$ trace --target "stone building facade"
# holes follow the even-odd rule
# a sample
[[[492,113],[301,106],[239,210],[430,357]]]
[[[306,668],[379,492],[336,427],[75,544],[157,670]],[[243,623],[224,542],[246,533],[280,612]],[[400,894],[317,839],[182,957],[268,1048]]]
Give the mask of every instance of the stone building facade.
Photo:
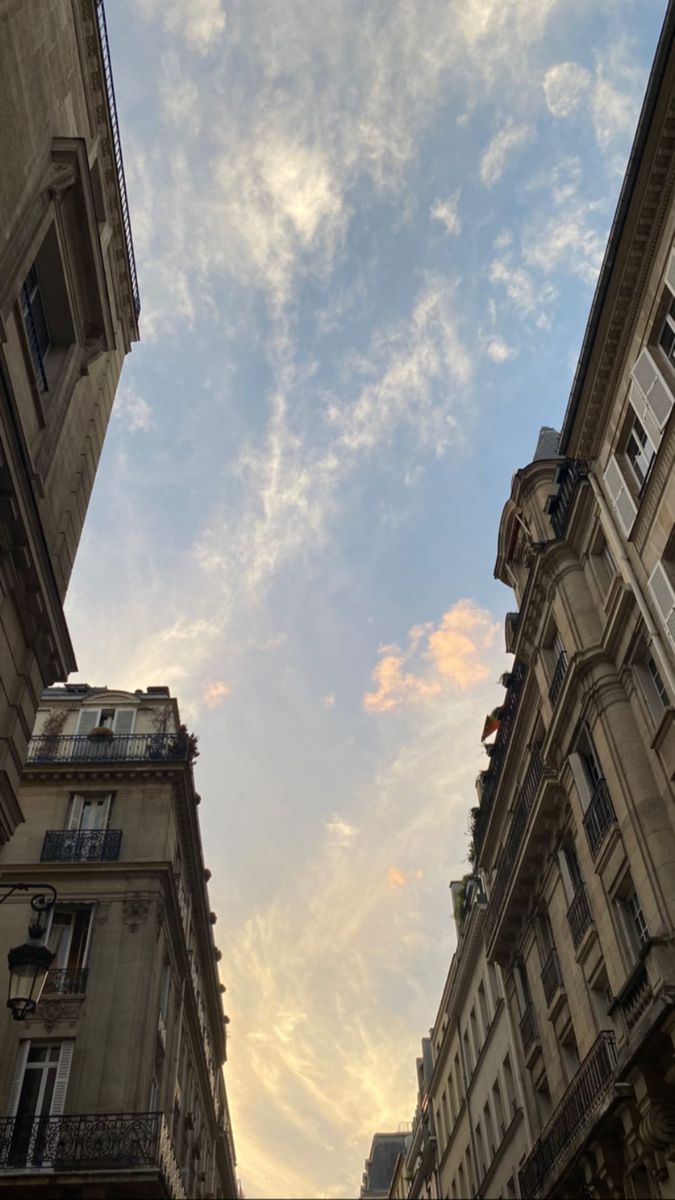
[[[57,889],[57,902],[48,918],[47,943],[56,955],[35,1015],[18,1024],[5,1008],[0,1016],[0,1195],[91,1197],[236,1197],[235,1156],[222,1067],[226,1056],[226,1028],[214,933],[215,914],[210,911],[191,760],[195,748],[165,687],[130,693],[68,685],[45,691],[19,794],[26,819],[0,854],[1,878],[50,883]],[[7,948],[24,940],[28,908],[25,897],[12,897],[0,909],[0,940]]]
[[[0,535],[4,552],[0,566],[0,844],[8,839],[21,818],[16,791],[42,689],[76,667],[62,607],[123,362],[138,334],[139,297],[102,0],[27,0],[3,5],[0,15],[0,422]]]

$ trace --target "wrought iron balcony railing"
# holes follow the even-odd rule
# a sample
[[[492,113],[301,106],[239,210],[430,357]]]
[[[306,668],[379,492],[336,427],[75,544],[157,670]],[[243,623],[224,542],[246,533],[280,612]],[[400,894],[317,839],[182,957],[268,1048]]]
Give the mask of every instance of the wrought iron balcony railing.
[[[567,653],[563,650],[559,655],[555,668],[548,694],[549,699],[552,705],[555,706],[567,673],[568,667]]]
[[[577,1140],[589,1126],[602,1102],[611,1090],[617,1059],[615,1035],[612,1031],[602,1031],[576,1073],[534,1145],[520,1172],[521,1195],[537,1200],[538,1197],[551,1194],[552,1177],[564,1164],[566,1155],[572,1150]]]
[[[552,526],[556,537],[561,539],[565,536],[578,486],[587,476],[586,465],[578,460],[568,459],[559,469],[559,490],[551,505],[550,513]]]
[[[80,762],[180,762],[189,761],[190,753],[189,734],[179,733],[154,733],[104,736],[100,735],[40,735],[32,737],[29,742],[27,764],[31,765]]]
[[[45,393],[48,389],[48,383],[46,374],[44,358],[30,300],[28,285],[25,283],[22,288],[21,297],[21,308],[32,361],[40,391]]]
[[[550,1007],[557,993],[563,989],[563,984],[559,961],[556,950],[552,948],[542,968],[541,979],[547,1006]]]
[[[601,777],[596,785],[588,808],[583,818],[583,822],[592,856],[595,861],[598,855],[610,828],[616,821],[616,816],[606,782]]]
[[[503,762],[506,756],[519,699],[527,669],[522,663],[516,663],[511,674],[511,680],[506,696],[498,730],[488,768],[484,775],[480,803],[479,813],[474,832],[475,857],[479,856],[501,772]]]
[[[653,994],[645,964],[641,962],[632,976],[617,997],[617,1005],[625,1021],[627,1032],[631,1033],[641,1017],[653,1000]]]
[[[47,1168],[51,1173],[84,1171],[88,1172],[158,1168],[170,1200],[186,1200],[186,1192],[163,1113],[138,1113],[92,1114],[34,1118],[11,1117],[0,1119],[0,1171],[30,1171]]]
[[[525,1009],[520,1019],[519,1026],[522,1045],[525,1055],[529,1049],[538,1039],[538,1029],[533,1005],[531,1001]]]
[[[504,848],[499,859],[495,882],[491,890],[485,921],[485,937],[488,942],[496,926],[512,877],[514,868],[520,851],[528,821],[544,772],[544,767],[540,744],[535,743],[532,748],[530,761],[515,805],[511,824]]]
[[[140,298],[131,227],[116,103],[111,64],[104,4],[103,0],[96,0],[96,15],[111,129],[114,157],[119,189],[124,235],[126,246],[135,314],[137,319],[140,313]]]
[[[85,994],[88,975],[88,967],[73,967],[71,968],[53,968],[48,971],[42,996],[57,994],[70,995],[81,995]]]
[[[567,918],[575,951],[578,947],[587,931],[593,923],[593,917],[585,884],[580,884],[575,892],[567,913]]]
[[[73,862],[118,861],[122,836],[122,831],[111,829],[89,830],[50,830],[46,831],[41,852],[41,862]]]

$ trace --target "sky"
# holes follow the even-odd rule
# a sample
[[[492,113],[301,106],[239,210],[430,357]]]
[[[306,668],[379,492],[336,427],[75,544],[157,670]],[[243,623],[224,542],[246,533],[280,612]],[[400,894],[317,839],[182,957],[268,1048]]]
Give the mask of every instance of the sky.
[[[498,522],[514,470],[531,460],[540,425],[560,425],[665,6],[662,0],[109,0],[107,14],[142,303],[141,339],[125,366],[66,605],[82,680],[120,688],[168,684],[200,741],[196,784],[229,1017],[227,1080],[241,1180],[248,1197],[355,1197],[373,1133],[410,1121],[415,1107],[415,1056],[434,1018],[455,941],[448,883],[466,871],[467,819],[485,758],[479,741],[484,715],[502,700],[498,677],[508,666],[502,626],[514,596],[493,578]]]

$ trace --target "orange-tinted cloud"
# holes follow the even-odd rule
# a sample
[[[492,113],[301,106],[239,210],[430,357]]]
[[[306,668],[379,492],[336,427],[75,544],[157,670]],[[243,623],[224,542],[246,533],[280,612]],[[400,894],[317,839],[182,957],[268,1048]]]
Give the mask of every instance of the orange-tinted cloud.
[[[231,690],[229,686],[222,681],[215,681],[206,685],[204,692],[204,701],[208,707],[216,707],[229,695]]]
[[[469,600],[459,600],[444,613],[438,626],[431,624],[413,626],[408,633],[408,644],[405,650],[389,645],[380,648],[380,657],[372,673],[374,689],[365,695],[363,705],[367,712],[383,712],[392,711],[406,705],[422,703],[453,689],[464,691],[485,679],[490,668],[486,657],[498,638],[499,626],[488,612]]]
[[[422,869],[418,868],[406,874],[406,873],[395,867],[390,866],[387,871],[387,881],[390,887],[402,888],[414,881],[419,881],[424,877],[424,873]]]

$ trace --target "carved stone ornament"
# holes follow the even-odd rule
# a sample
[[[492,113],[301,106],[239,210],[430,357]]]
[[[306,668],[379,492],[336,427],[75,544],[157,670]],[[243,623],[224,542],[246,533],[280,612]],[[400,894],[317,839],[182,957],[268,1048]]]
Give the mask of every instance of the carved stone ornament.
[[[144,922],[147,917],[150,905],[149,900],[138,893],[135,893],[126,897],[124,901],[123,912],[123,920],[132,933],[137,931],[140,925]]]
[[[57,199],[64,195],[77,181],[77,176],[73,167],[63,163],[56,162],[51,165],[47,183],[47,190],[51,199]]]
[[[97,925],[105,925],[109,918],[111,903],[110,901],[98,901],[96,908],[96,921]]]
[[[652,1149],[664,1149],[670,1147],[675,1147],[675,1108],[665,1103],[660,1103],[651,1105],[640,1121],[640,1137],[645,1147]]]
[[[76,1025],[81,1009],[81,1003],[64,1003],[63,1001],[54,999],[41,1002],[33,1016],[25,1021],[27,1026],[39,1024],[50,1030],[57,1024],[67,1024],[72,1028]]]

